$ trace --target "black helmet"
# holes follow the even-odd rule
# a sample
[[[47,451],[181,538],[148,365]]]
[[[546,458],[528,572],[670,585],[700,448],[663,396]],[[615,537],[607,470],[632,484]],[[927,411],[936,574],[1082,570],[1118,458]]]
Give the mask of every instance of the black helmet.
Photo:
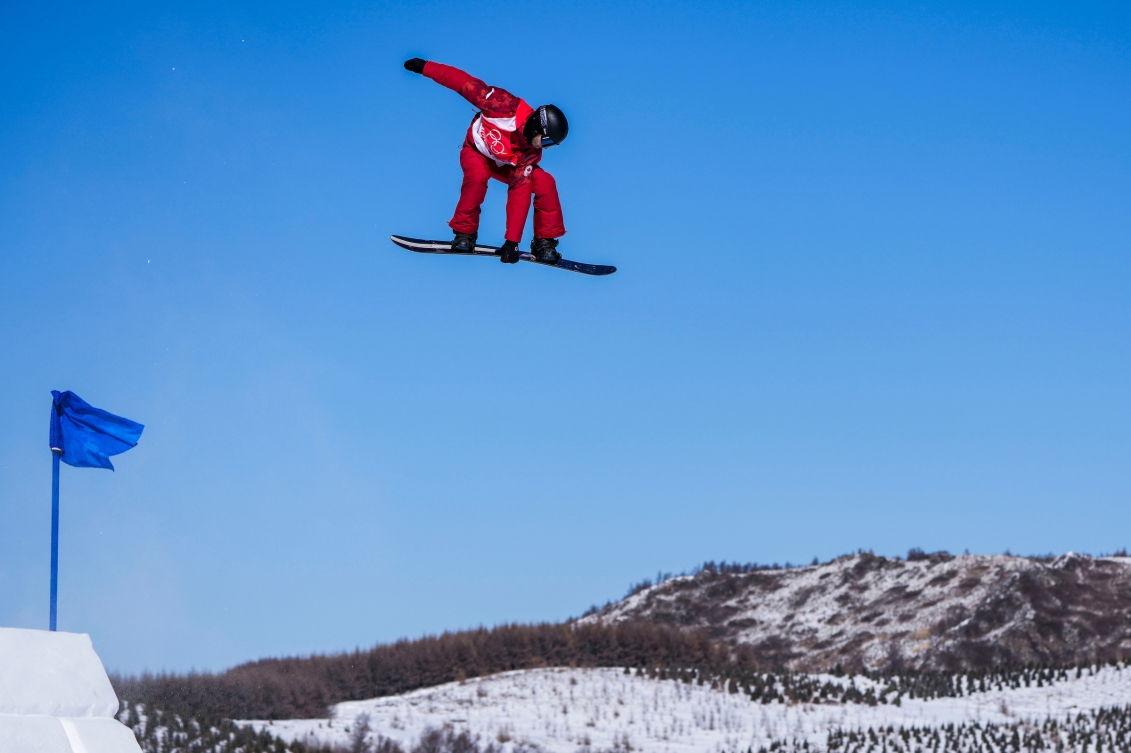
[[[541,134],[544,148],[562,143],[568,134],[568,122],[560,109],[553,105],[541,105],[528,119],[523,130],[523,134],[527,140],[532,142],[534,137]]]

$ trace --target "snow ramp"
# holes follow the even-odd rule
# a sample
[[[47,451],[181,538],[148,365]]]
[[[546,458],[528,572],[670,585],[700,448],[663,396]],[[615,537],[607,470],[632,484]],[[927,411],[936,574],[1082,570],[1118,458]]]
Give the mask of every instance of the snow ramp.
[[[12,628],[0,628],[0,751],[7,753],[140,753],[140,748],[131,730],[113,718],[119,709],[118,700],[88,635]]]

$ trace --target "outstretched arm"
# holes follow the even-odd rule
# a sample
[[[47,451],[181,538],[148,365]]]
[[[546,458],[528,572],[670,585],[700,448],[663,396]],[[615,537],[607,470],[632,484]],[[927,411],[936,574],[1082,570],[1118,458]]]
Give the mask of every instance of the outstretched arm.
[[[407,70],[417,72],[458,93],[474,106],[491,116],[512,114],[517,107],[519,100],[508,92],[496,87],[490,87],[484,82],[455,67],[419,59],[413,59],[404,63]]]

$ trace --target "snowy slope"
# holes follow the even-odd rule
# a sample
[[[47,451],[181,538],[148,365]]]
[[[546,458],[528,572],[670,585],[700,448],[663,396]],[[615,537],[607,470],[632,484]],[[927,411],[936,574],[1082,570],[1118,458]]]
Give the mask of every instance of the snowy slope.
[[[357,720],[364,714],[374,732],[398,741],[407,749],[426,728],[448,725],[479,735],[483,742],[500,742],[504,751],[536,747],[551,753],[573,753],[580,748],[680,753],[758,750],[776,740],[803,740],[823,751],[829,731],[887,727],[937,727],[947,724],[1036,722],[1131,703],[1131,667],[1106,667],[1048,685],[972,693],[963,697],[926,700],[903,699],[901,705],[754,703],[746,695],[673,680],[656,680],[625,674],[619,669],[545,669],[516,671],[417,691],[398,696],[337,704],[332,719],[241,722],[289,741],[346,744]],[[879,686],[865,678],[821,676],[822,682],[855,683],[862,691]]]
[[[971,669],[1030,663],[1064,665],[1131,655],[1131,557],[1094,558],[1070,553],[1048,561],[1014,556],[934,555],[913,562],[860,554],[809,567],[727,574],[705,570],[648,588],[581,620],[608,622],[642,620],[705,630],[712,636],[744,649],[761,666],[783,666],[802,671],[827,671],[839,664],[846,669]]]
[[[128,729],[113,718],[119,704],[103,666],[86,634],[0,627],[0,750],[4,753],[139,753],[139,746]]]

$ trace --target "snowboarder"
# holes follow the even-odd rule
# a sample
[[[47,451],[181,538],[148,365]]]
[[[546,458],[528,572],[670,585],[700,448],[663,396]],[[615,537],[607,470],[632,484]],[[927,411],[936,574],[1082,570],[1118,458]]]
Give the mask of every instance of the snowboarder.
[[[529,252],[543,263],[555,264],[562,258],[556,249],[560,237],[566,234],[555,179],[539,166],[543,149],[559,144],[567,137],[568,124],[562,111],[553,104],[532,108],[523,100],[500,88],[490,86],[457,68],[414,57],[403,64],[406,69],[425,76],[458,93],[479,109],[469,128],[460,153],[460,162],[463,174],[460,198],[449,225],[456,235],[451,243],[452,251],[463,252],[473,251],[477,240],[481,206],[485,198],[489,178],[508,183],[505,241],[498,253],[503,263],[515,263],[520,259],[518,249],[533,194],[534,216],[534,236]]]

